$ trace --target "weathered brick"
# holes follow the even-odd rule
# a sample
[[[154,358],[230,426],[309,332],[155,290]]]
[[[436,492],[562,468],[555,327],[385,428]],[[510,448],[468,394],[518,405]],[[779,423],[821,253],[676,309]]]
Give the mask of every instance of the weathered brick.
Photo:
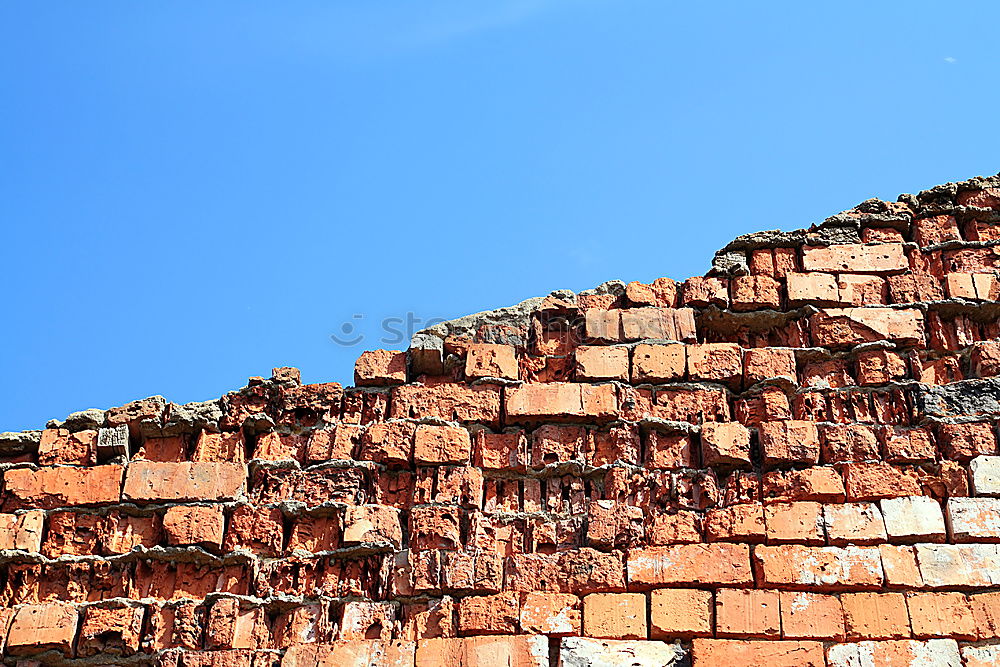
[[[917,638],[952,637],[958,639],[975,640],[977,636],[977,627],[971,604],[965,594],[953,592],[934,593],[924,592],[907,593],[907,603],[913,636]]]
[[[802,470],[772,471],[764,474],[762,481],[762,495],[767,502],[780,502],[802,500],[810,500],[822,502],[843,502],[845,495],[845,488],[843,479],[838,471],[831,467],[813,467]]]
[[[217,549],[221,547],[224,530],[224,519],[221,507],[215,506],[172,506],[165,512],[163,520],[163,528],[168,544],[176,546],[194,545]]]
[[[467,464],[471,458],[472,446],[471,439],[467,429],[461,427],[437,426],[422,424],[416,427],[414,439],[413,457],[416,464],[434,465],[443,464]]]
[[[385,350],[364,351],[358,358],[355,364],[354,375],[355,386],[379,386],[398,385],[406,382],[407,357],[406,352]]]
[[[84,430],[71,433],[68,429],[46,429],[42,431],[38,448],[38,464],[43,465],[69,464],[74,465],[94,465],[97,461],[97,430]]]
[[[921,311],[914,309],[898,309],[872,307],[862,308],[825,309],[810,317],[810,325],[814,345],[835,348],[842,348],[882,340],[888,340],[904,345],[921,346],[924,341],[924,323]]]
[[[629,586],[638,588],[698,583],[703,585],[710,584],[732,585],[749,584],[753,582],[748,545],[738,544],[714,543],[710,544],[684,544],[632,550],[627,555],[627,569]]]
[[[755,543],[764,541],[766,534],[764,507],[758,504],[741,504],[728,507],[710,509],[705,516],[705,533],[708,541],[734,541]]]
[[[166,501],[215,501],[234,500],[243,492],[246,480],[246,467],[240,464],[219,462],[133,462],[128,467],[122,494],[122,499],[143,502]]]
[[[901,244],[874,244],[870,245],[854,244],[840,244],[836,245],[803,248],[803,266],[806,271],[814,271],[838,273],[844,272],[865,273],[887,273],[907,270],[909,266]]]
[[[828,540],[831,545],[842,546],[849,544],[874,544],[887,541],[888,537],[882,515],[877,505],[873,503],[858,502],[860,503],[830,504],[824,506],[824,515],[823,519]]]
[[[883,585],[883,574],[879,550],[874,547],[849,546],[845,547],[812,547],[796,545],[756,546],[753,556],[759,584],[781,588],[812,588],[824,590],[863,589],[877,589]]]
[[[797,591],[780,591],[780,602],[782,637],[786,639],[808,639],[842,641],[845,633],[843,608],[838,596]]]
[[[631,378],[633,382],[665,382],[684,379],[687,365],[686,345],[678,343],[668,344],[638,344],[633,351]]]
[[[415,664],[425,667],[501,667],[517,665],[527,667],[549,667],[548,642],[544,636],[486,636],[478,637],[429,639],[419,642],[417,646]]]
[[[716,594],[716,633],[718,637],[779,637],[781,633],[781,620],[779,606],[779,595],[778,591],[734,589],[720,589]]]
[[[87,657],[101,654],[108,655],[131,656],[139,651],[144,619],[144,609],[141,605],[133,603],[103,603],[86,607],[83,614],[77,646],[77,657]]]
[[[627,348],[622,346],[580,346],[575,349],[575,379],[581,381],[604,380],[628,380],[629,374],[629,352]]]
[[[593,593],[583,598],[583,632],[584,636],[612,639],[645,639],[647,635],[646,610],[646,595],[639,593]]]
[[[37,510],[31,510],[16,514],[0,514],[0,550],[20,550],[32,552],[39,552],[41,548],[41,541],[45,514]]]
[[[649,631],[650,639],[668,639],[713,636],[713,597],[711,591],[692,589],[657,589],[650,592]]]
[[[815,464],[819,462],[820,447],[817,429],[815,423],[799,420],[788,420],[773,422],[762,422],[759,426],[759,437],[765,466],[775,466],[785,464]]]
[[[846,593],[840,596],[844,612],[847,639],[897,639],[910,637],[910,626],[905,596],[900,593]]]
[[[918,667],[925,665],[939,667],[962,667],[958,645],[954,640],[944,639],[934,639],[925,642],[910,640],[866,641],[834,645],[829,648],[827,656],[827,667],[854,667],[858,665],[877,665],[881,667]]]
[[[563,593],[530,592],[522,594],[520,601],[520,610],[519,623],[522,631],[531,634],[542,634],[550,636],[566,636],[579,635],[582,629],[581,602],[577,596]]]
[[[784,348],[757,348],[744,351],[744,384],[748,386],[767,380],[782,380],[795,385],[797,381],[796,361],[794,355],[793,350]]]
[[[7,652],[12,655],[28,655],[50,650],[57,651],[68,657],[72,657],[79,617],[76,607],[65,604],[24,605],[17,609],[8,632],[6,644]]]
[[[11,469],[4,472],[4,498],[3,509],[8,510],[21,508],[44,509],[71,506],[98,505],[118,502],[121,494],[123,467],[119,465],[104,465],[87,468],[57,467],[34,470],[22,468]],[[144,463],[132,463],[131,469]]]
[[[725,465],[740,466],[749,466],[751,462],[750,449],[751,432],[739,422],[711,422],[703,425],[701,431],[701,442],[702,460],[705,466]]]
[[[742,667],[826,667],[822,642],[759,640],[755,641],[699,638],[692,641],[693,665],[715,666],[738,665]]]
[[[489,425],[496,425],[499,421],[501,406],[500,389],[495,386],[487,384],[469,386],[453,384],[441,384],[429,386],[403,386],[393,388],[391,400],[391,417],[396,418],[421,418],[434,417],[447,420],[483,423]]]
[[[506,412],[509,419],[516,422],[522,422],[543,419],[558,419],[585,418],[603,420],[614,418],[617,412],[617,397],[613,385],[589,385],[570,383],[550,383],[548,384],[531,384],[511,389],[507,392],[506,405]]]
[[[972,482],[972,488],[975,495],[1000,497],[1000,456],[978,456],[971,461],[969,465]]]
[[[951,540],[957,543],[984,542],[1000,541],[1000,499],[992,498],[948,498],[946,509],[947,521]]]
[[[934,499],[923,496],[911,496],[885,499],[879,503],[889,538],[894,541],[923,542],[944,541],[946,530],[941,507]]]
[[[688,373],[691,380],[700,381],[714,381],[732,384],[739,383],[743,372],[742,361],[742,351],[739,345],[728,343],[701,343],[687,346],[687,361]]]
[[[465,372],[466,377],[471,379],[486,378],[498,378],[512,380],[517,380],[519,376],[518,363],[514,346],[497,344],[477,343],[469,346],[466,359]]]
[[[997,440],[992,424],[983,422],[970,422],[972,423],[941,424],[938,430],[938,441],[944,456],[951,460],[966,462],[978,456],[989,456],[997,453]]]
[[[825,539],[823,519],[823,505],[817,502],[802,501],[798,502],[769,504],[765,508],[766,537],[769,544],[794,543],[812,545],[821,545],[825,543]]]

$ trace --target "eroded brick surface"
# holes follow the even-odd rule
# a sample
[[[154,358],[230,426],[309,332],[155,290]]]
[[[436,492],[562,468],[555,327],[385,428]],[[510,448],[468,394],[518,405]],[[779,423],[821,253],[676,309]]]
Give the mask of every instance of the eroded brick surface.
[[[3,461],[0,506],[0,637],[6,664],[167,665],[171,667],[344,667],[657,665],[803,667],[976,667],[1000,663],[1000,318],[1000,177],[948,185],[891,203],[870,200],[809,230],[746,235],[725,248],[706,277],[606,285],[578,295],[565,290],[509,308],[447,322],[415,336],[409,350],[364,352],[355,366],[355,388],[332,383],[303,385],[297,369],[279,368],[214,401],[180,406],[157,396],[73,418],[15,438]]]

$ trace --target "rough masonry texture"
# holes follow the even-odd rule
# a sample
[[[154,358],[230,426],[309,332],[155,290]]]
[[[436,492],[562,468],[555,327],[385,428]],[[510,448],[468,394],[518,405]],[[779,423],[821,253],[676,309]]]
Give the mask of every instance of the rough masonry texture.
[[[0,435],[0,638],[6,663],[242,667],[581,667],[587,665],[729,667],[983,667],[1000,661],[1000,176],[938,187],[891,203],[871,200],[807,230],[743,235],[717,254],[709,274],[679,283],[663,278],[648,284],[611,282],[581,294],[565,291],[436,326],[415,336],[409,351],[366,351],[357,362],[354,388],[333,383],[301,385],[296,369],[281,368],[216,401],[178,406],[156,396],[113,409],[80,411],[39,431]]]

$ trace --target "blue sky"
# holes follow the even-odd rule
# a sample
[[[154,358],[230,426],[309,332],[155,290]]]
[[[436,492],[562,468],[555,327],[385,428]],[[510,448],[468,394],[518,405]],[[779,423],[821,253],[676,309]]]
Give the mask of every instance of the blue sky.
[[[111,406],[156,393],[178,402],[213,398],[278,365],[299,365],[306,381],[349,381],[360,350],[382,346],[384,318],[445,318],[508,304],[558,288],[586,289],[608,279],[684,278],[707,271],[712,253],[737,234],[764,229],[802,227],[872,196],[887,197],[999,170],[995,33],[1000,6],[989,2],[687,3],[646,0],[205,2],[6,2],[0,5],[0,217],[5,322],[0,331],[0,430],[34,428],[77,409]],[[339,346],[330,339],[347,322],[365,339],[356,347]]]

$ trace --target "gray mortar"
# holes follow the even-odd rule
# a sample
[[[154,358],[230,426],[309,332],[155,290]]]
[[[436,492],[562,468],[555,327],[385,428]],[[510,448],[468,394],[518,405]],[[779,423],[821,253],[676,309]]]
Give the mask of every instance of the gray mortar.
[[[916,404],[920,414],[927,418],[943,420],[989,416],[993,417],[1000,416],[1000,377],[959,381],[945,385],[928,385],[918,384],[915,393]]]

